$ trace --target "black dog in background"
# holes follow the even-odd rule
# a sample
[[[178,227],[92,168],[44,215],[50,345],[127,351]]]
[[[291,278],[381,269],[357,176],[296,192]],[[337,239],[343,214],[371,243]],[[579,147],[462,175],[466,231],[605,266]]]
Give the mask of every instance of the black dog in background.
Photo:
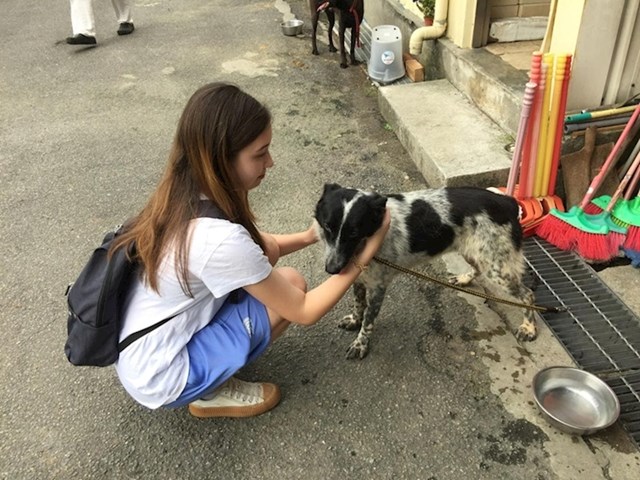
[[[332,32],[335,21],[335,10],[339,11],[339,40],[341,60],[340,67],[344,69],[348,67],[345,48],[345,32],[347,28],[351,28],[350,55],[351,65],[357,65],[358,63],[355,58],[355,47],[357,42],[359,46],[359,30],[364,14],[364,0],[309,0],[312,23],[312,54],[318,55],[316,40],[316,32],[319,15],[321,11],[326,11],[329,21],[329,49],[332,53],[336,51],[332,38]]]
[[[337,50],[333,42],[332,32],[335,22],[335,14],[332,8],[327,8],[328,2],[325,0],[309,0],[310,11],[312,27],[312,55],[319,55],[316,40],[316,34],[319,17],[321,12],[325,10],[329,24],[329,34],[328,32],[329,48],[329,52],[336,52]]]

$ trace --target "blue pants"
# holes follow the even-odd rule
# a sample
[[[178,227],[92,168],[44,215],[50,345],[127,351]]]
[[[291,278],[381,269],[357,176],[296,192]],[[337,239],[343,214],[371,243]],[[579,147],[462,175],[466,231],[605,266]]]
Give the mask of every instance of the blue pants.
[[[266,307],[243,290],[239,288],[237,302],[227,300],[209,324],[195,334],[187,345],[189,357],[189,373],[186,386],[178,399],[164,406],[168,408],[182,407],[216,389],[241,368],[259,357],[267,348],[271,339],[271,329]]]

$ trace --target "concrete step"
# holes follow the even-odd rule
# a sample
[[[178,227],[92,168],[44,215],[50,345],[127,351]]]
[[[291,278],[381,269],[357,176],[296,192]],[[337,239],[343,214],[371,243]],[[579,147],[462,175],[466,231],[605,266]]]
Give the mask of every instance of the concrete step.
[[[507,63],[497,56],[484,49],[463,49],[458,47],[449,40],[440,38],[436,43],[443,76],[449,80],[456,88],[462,92],[480,109],[496,122],[499,126],[512,135],[516,135],[519,121],[524,89],[528,79],[527,73],[517,69]]]
[[[379,87],[378,103],[381,113],[396,134],[427,182],[430,187],[473,185],[481,187],[505,186],[512,158],[505,148],[514,139],[483,113],[463,94],[446,79],[425,82]]]

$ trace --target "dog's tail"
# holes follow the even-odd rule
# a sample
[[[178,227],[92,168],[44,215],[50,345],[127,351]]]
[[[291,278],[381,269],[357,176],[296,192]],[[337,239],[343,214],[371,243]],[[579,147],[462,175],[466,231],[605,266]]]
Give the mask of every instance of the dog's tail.
[[[502,195],[506,195],[506,192],[496,187],[489,187],[485,189],[494,193]],[[519,222],[522,218],[523,212],[522,206],[520,202],[517,202],[518,208],[518,215],[517,217]]]

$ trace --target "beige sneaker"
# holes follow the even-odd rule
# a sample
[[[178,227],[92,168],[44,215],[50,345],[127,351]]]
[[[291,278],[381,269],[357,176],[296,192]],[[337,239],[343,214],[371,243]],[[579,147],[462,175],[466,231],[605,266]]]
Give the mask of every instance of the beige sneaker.
[[[280,390],[277,385],[270,383],[256,383],[246,382],[232,377],[209,396],[195,401],[189,404],[189,412],[194,416],[203,418],[214,417],[248,417],[260,415],[274,408],[280,401]]]

